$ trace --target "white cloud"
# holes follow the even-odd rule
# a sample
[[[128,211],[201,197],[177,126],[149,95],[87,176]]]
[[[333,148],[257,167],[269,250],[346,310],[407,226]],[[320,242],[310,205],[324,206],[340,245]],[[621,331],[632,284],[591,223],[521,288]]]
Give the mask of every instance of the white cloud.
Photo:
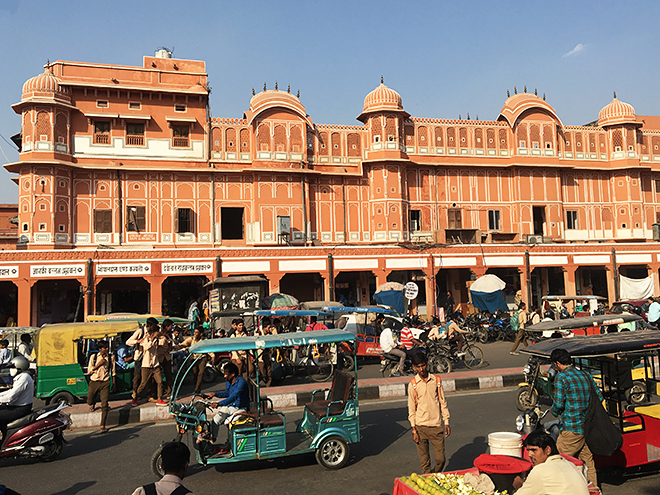
[[[581,43],[578,43],[572,50],[566,53],[562,56],[563,58],[577,55],[584,51],[586,47],[587,46]]]

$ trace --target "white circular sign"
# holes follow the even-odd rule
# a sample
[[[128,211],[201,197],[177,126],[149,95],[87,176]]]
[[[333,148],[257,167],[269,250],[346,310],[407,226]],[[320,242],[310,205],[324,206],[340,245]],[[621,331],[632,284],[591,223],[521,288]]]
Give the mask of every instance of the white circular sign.
[[[406,299],[411,300],[415,299],[417,296],[419,292],[419,290],[418,285],[411,281],[404,285],[404,295]]]

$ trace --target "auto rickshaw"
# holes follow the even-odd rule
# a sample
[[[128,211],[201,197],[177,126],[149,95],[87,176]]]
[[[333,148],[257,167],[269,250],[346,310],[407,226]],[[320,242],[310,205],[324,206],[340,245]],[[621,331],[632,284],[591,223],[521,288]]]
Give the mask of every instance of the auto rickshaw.
[[[660,361],[658,353],[660,346],[660,332],[647,330],[577,337],[569,339],[550,339],[525,348],[521,352],[548,363],[552,350],[562,348],[569,352],[576,367],[591,374],[604,397],[604,407],[614,423],[619,426],[623,437],[623,446],[610,457],[594,455],[596,468],[616,467],[625,469],[638,467],[660,461],[660,400],[658,396],[660,389]],[[635,384],[640,387],[638,399],[631,403],[630,390]]]
[[[73,404],[76,398],[84,398],[88,391],[88,380],[86,376],[87,365],[90,354],[96,351],[91,344],[92,339],[104,339],[110,342],[109,352],[113,353],[119,343],[116,337],[125,332],[134,332],[140,328],[140,322],[133,320],[127,321],[111,321],[87,323],[68,323],[44,325],[37,334],[36,344],[37,354],[37,374],[35,392],[36,397],[44,399],[46,403],[64,401]],[[132,370],[122,370],[117,367],[115,379],[115,393],[123,393],[132,390]]]
[[[397,312],[393,309],[388,307],[379,306],[346,307],[340,306],[327,306],[322,308],[323,311],[334,313],[336,318],[340,315],[347,320],[343,329],[356,335],[357,349],[357,357],[380,357],[381,353],[379,338],[380,331],[376,331],[372,324],[378,314],[382,314],[387,322],[383,322],[383,327],[389,327],[396,331],[400,331],[404,326],[401,318]]]
[[[275,410],[271,399],[261,395],[258,365],[254,367],[257,375],[247,377],[250,396],[250,410],[241,415],[237,413],[229,424],[229,444],[221,450],[206,440],[210,435],[213,410],[207,409],[210,403],[202,394],[182,399],[182,385],[196,360],[204,354],[221,352],[245,350],[254,364],[264,349],[287,348],[332,344],[349,343],[355,349],[355,336],[347,331],[331,329],[318,331],[288,333],[273,335],[205,340],[190,347],[190,355],[175,380],[168,410],[176,418],[177,440],[181,440],[184,434],[191,434],[198,462],[202,464],[225,464],[258,459],[271,459],[306,453],[315,453],[317,462],[327,469],[339,469],[347,463],[349,456],[349,444],[360,441],[357,371],[355,366],[351,372],[335,369],[331,387],[312,391],[311,401],[304,405],[303,417],[290,425],[284,412]],[[152,470],[159,478],[164,475],[160,459],[161,445],[152,456]]]

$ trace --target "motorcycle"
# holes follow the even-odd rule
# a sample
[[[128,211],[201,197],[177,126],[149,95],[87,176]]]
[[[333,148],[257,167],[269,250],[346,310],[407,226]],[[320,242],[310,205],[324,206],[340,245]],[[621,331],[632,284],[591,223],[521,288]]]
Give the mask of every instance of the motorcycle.
[[[553,400],[553,377],[551,372],[547,373],[541,370],[541,363],[539,359],[535,357],[530,357],[527,364],[523,367],[524,382],[519,383],[519,387],[516,398],[516,405],[519,411],[524,411],[536,406],[540,397],[547,397]]]
[[[525,436],[537,430],[543,430],[548,432],[556,442],[560,432],[559,420],[555,420],[544,424],[543,420],[550,410],[549,408],[544,411],[537,407],[534,407],[526,410],[516,418],[516,428],[519,433]]]
[[[27,415],[12,422],[7,425],[7,431],[0,447],[0,458],[36,458],[45,462],[54,461],[60,454],[64,444],[63,431],[71,425],[70,415],[60,412],[70,405],[65,402],[59,402],[40,408],[34,409]]]

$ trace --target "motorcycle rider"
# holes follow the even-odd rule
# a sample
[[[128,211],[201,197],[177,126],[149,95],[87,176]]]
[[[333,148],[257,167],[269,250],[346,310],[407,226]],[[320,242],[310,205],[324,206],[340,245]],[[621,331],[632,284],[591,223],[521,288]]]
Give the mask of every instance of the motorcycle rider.
[[[391,328],[385,327],[382,331],[380,337],[380,346],[384,353],[394,355],[399,357],[398,371],[396,372],[395,376],[400,376],[405,375],[404,367],[405,367],[406,352],[404,351],[403,346],[395,342]]]
[[[24,356],[18,356],[12,359],[10,373],[14,377],[12,388],[4,392],[0,393],[0,431],[2,434],[2,442],[6,439],[7,425],[12,422],[29,414],[32,410],[34,391],[34,382],[29,372],[29,362]]]

